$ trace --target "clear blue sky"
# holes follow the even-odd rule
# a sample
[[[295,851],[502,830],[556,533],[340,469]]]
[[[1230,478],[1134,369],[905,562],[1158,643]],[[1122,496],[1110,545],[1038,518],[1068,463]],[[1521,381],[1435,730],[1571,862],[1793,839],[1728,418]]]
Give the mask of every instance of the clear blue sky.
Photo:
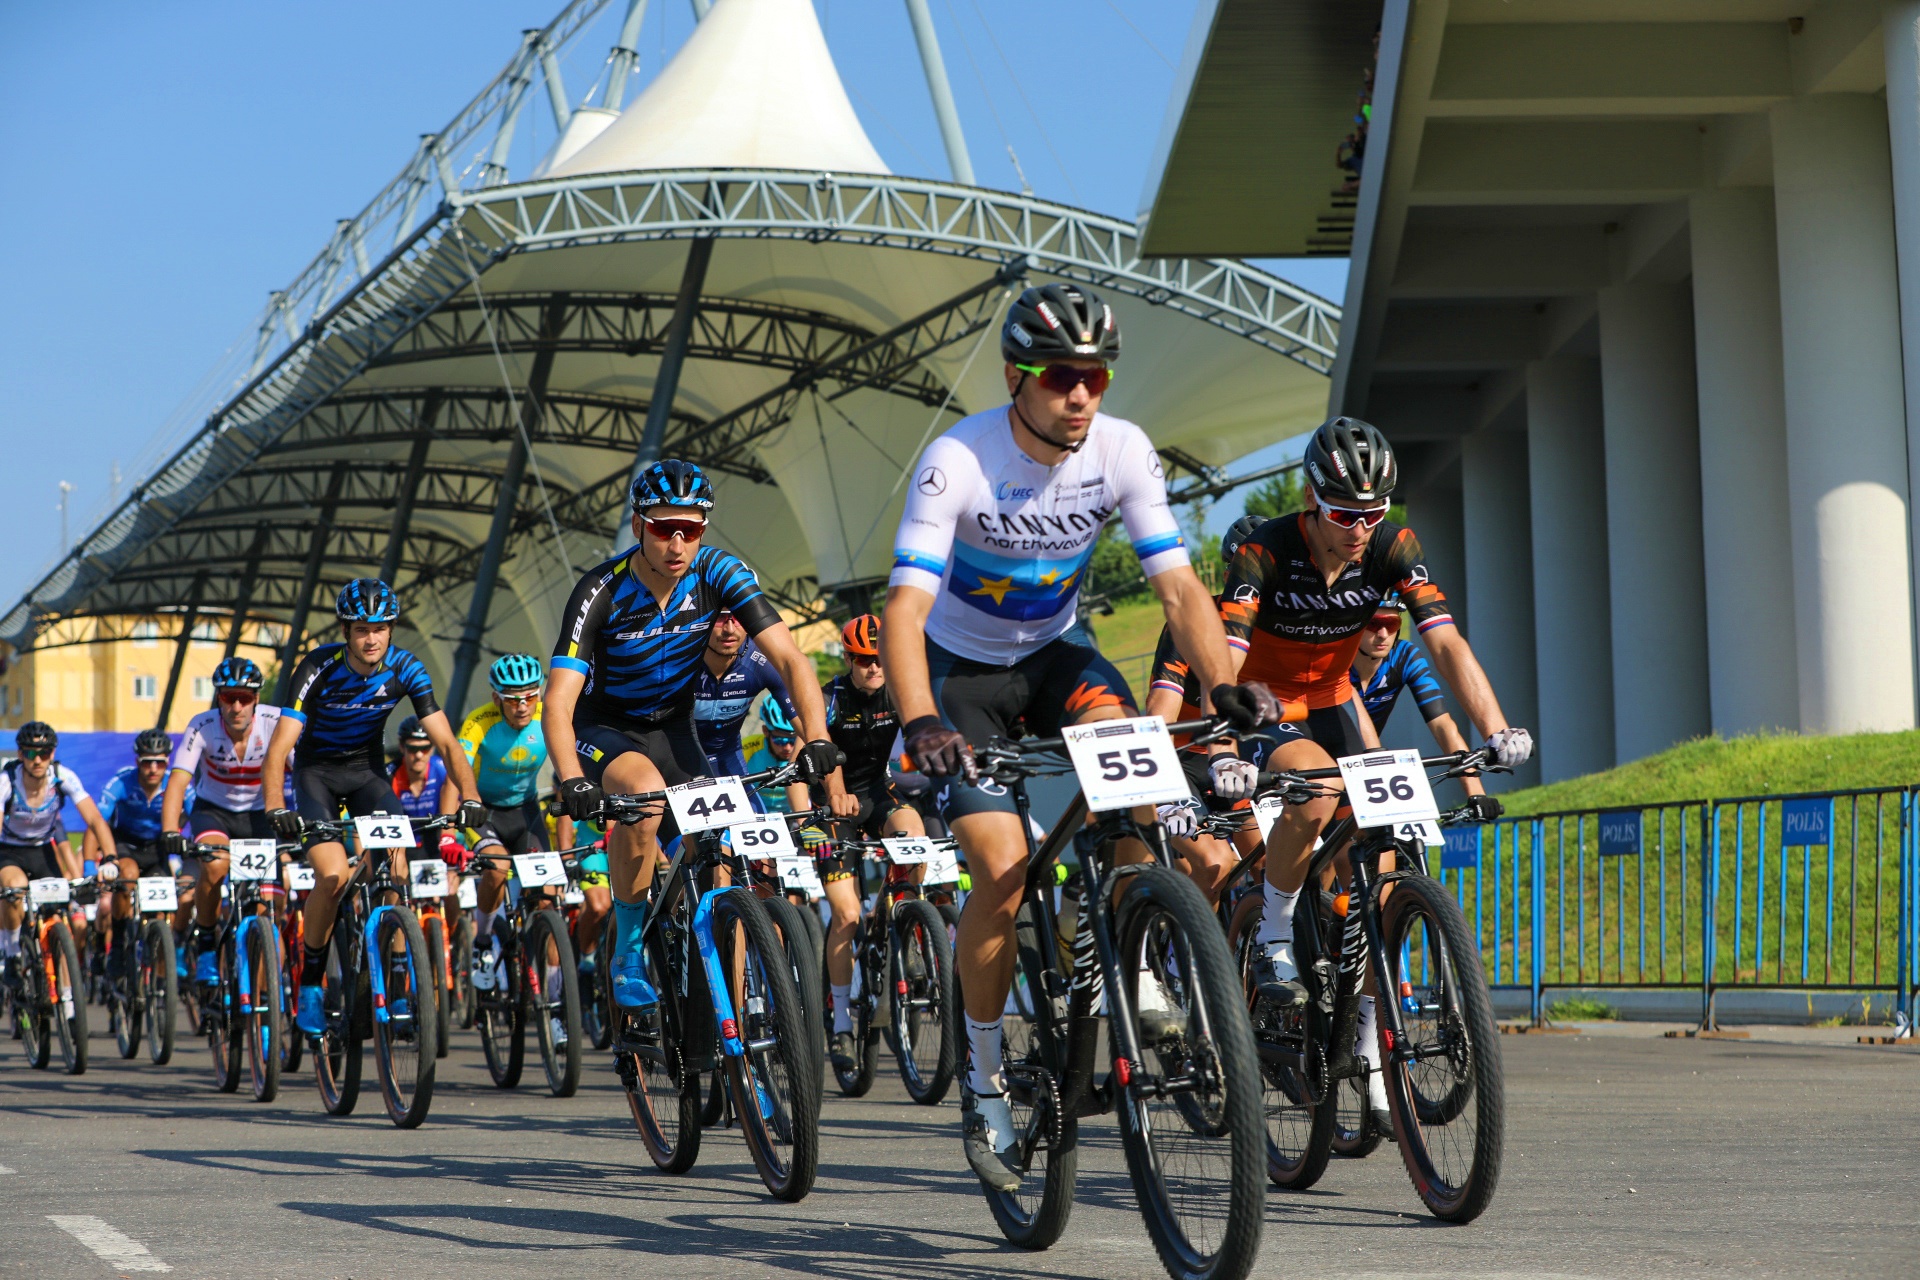
[[[324,244],[338,218],[353,215],[410,156],[419,134],[439,129],[514,53],[520,30],[549,22],[562,0],[331,0],[327,3],[177,1],[167,4],[0,5],[0,165],[11,197],[0,205],[0,269],[9,304],[0,310],[0,437],[9,442],[10,486],[0,508],[0,612],[11,606],[59,549],[58,482],[72,482],[73,537],[81,536],[106,502],[116,462],[130,485],[171,414],[250,324],[270,290],[288,283]],[[1113,214],[1134,217],[1193,11],[1192,0],[931,0],[979,182],[1017,190],[1009,143],[1038,195]],[[831,47],[867,131],[895,173],[947,175],[902,0],[815,0]],[[641,42],[646,78],[692,29],[689,0],[653,0]],[[1344,285],[1344,261],[1267,264],[1336,301]],[[553,123],[541,109],[516,152],[545,148]],[[606,42],[594,34],[586,61],[597,64]]]

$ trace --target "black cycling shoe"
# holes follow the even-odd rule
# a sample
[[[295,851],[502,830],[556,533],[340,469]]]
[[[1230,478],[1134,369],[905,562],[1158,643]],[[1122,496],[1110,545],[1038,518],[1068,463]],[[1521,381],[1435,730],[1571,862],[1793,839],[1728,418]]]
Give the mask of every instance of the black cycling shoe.
[[[853,1032],[849,1030],[835,1033],[832,1038],[829,1053],[832,1064],[844,1070],[855,1070],[858,1064],[859,1047]]]
[[[1386,1138],[1391,1139],[1394,1131],[1390,1112],[1386,1110],[1370,1110],[1371,1122],[1377,1133]]]
[[[1281,1009],[1291,1009],[1308,1003],[1308,993],[1290,964],[1282,969],[1273,956],[1255,957],[1253,965],[1253,974],[1258,995],[1263,1000]]]
[[[1003,1159],[1004,1151],[997,1151],[990,1142],[987,1118],[976,1109],[973,1092],[963,1089],[962,1100],[963,1146],[968,1164],[988,1188],[1004,1193],[1010,1193],[1018,1189],[1021,1183],[1020,1175],[1011,1169]]]

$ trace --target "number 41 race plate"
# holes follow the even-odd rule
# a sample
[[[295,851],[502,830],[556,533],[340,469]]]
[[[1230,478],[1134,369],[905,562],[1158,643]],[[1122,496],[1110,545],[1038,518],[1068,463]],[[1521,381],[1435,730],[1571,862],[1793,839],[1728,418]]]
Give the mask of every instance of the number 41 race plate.
[[[1344,757],[1338,761],[1357,827],[1366,828],[1393,826],[1403,823],[1437,822],[1438,812],[1418,751],[1409,749]]]
[[[1189,799],[1189,788],[1164,721],[1156,715],[1066,727],[1062,732],[1090,810],[1100,812],[1148,804],[1170,803]]]

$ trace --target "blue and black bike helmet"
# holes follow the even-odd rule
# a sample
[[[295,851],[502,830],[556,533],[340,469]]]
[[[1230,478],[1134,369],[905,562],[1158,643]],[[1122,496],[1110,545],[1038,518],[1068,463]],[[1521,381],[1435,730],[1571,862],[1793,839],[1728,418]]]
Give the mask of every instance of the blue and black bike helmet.
[[[797,736],[797,730],[782,706],[778,698],[769,693],[759,707],[759,716],[765,732],[770,736],[792,738]]]
[[[697,464],[675,459],[668,459],[651,464],[632,484],[630,498],[632,510],[638,513],[659,506],[693,508],[710,512],[715,505],[712,485]]]
[[[258,690],[263,687],[264,679],[262,671],[254,661],[245,657],[236,656],[223,659],[216,667],[210,679],[215,689],[241,689]]]
[[[531,655],[515,653],[502,656],[492,663],[488,672],[489,684],[494,691],[503,693],[512,689],[521,689],[539,685],[543,679],[543,669],[539,660]]]
[[[360,578],[349,581],[341,590],[336,600],[336,615],[342,622],[389,623],[396,621],[400,612],[400,604],[396,595],[385,582],[373,578]]]

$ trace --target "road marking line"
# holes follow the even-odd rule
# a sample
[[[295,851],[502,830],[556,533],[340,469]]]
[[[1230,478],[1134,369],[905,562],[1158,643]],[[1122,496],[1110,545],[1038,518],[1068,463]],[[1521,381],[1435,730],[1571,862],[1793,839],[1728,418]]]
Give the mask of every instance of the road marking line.
[[[0,1164],[0,1176],[15,1174],[15,1170],[9,1167]]]
[[[145,1245],[125,1235],[97,1217],[88,1215],[47,1215],[49,1221],[78,1240],[102,1259],[125,1271],[169,1272],[173,1269],[153,1255]]]

